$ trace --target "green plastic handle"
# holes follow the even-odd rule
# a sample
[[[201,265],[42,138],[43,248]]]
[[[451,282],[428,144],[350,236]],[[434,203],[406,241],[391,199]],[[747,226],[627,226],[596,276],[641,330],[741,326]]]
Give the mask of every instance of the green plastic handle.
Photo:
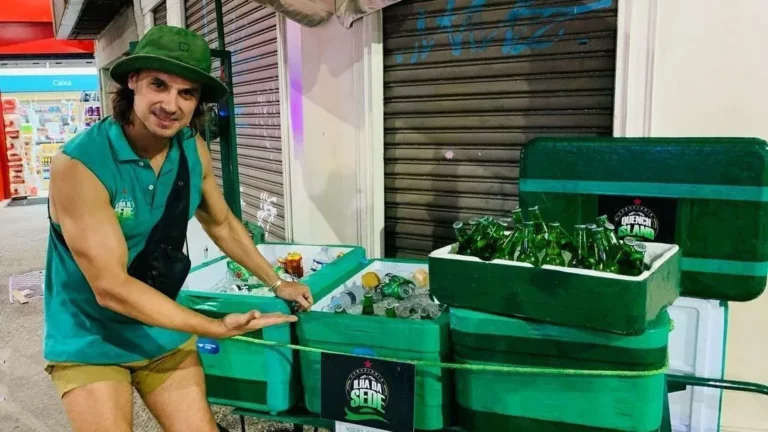
[[[667,374],[667,381],[669,386],[685,386],[689,385],[693,386],[715,388],[720,389],[762,394],[768,396],[768,386],[762,384],[743,381],[739,381],[718,379],[705,378],[692,376]]]

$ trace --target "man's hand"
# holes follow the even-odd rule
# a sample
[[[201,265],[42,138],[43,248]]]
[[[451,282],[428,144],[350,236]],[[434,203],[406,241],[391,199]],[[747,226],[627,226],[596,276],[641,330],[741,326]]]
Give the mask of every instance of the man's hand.
[[[297,322],[297,317],[293,315],[287,315],[280,313],[261,314],[260,312],[254,310],[247,313],[234,313],[224,316],[220,321],[220,330],[216,336],[218,338],[226,338],[236,336],[270,326],[293,322]]]
[[[282,281],[279,287],[276,289],[275,294],[284,300],[296,302],[300,307],[300,311],[308,311],[311,307],[313,303],[313,299],[310,291],[306,285],[295,282],[286,281]]]

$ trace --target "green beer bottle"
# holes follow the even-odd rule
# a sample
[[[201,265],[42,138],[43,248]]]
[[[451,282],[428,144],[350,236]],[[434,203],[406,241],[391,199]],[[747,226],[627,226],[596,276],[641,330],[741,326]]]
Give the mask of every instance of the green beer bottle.
[[[471,218],[468,222],[469,226],[467,230],[466,241],[466,255],[475,256],[476,252],[474,248],[475,239],[478,238],[481,230],[481,226],[477,218]]]
[[[512,213],[512,220],[514,224],[512,232],[507,238],[503,246],[503,256],[498,257],[504,259],[514,261],[515,255],[522,241],[524,230],[524,219],[522,214],[522,210],[518,206]]]
[[[618,274],[620,273],[618,265],[612,258],[610,255],[610,249],[604,230],[601,226],[593,230],[595,243],[596,259],[594,270]]]
[[[594,230],[598,226],[595,224],[590,224],[586,224],[587,242],[587,249],[589,252],[590,256],[593,260],[594,263],[596,263],[596,248],[594,236],[595,233]]]
[[[456,235],[457,243],[457,248],[456,253],[460,255],[468,255],[469,249],[467,242],[469,235],[462,221],[456,221],[453,225],[454,230]]]
[[[363,297],[363,304],[362,315],[374,315],[374,308],[373,293],[370,291],[366,291]]]
[[[385,316],[391,318],[397,318],[397,314],[396,309],[397,304],[393,303],[389,303],[386,308],[385,312]]]
[[[616,235],[614,225],[608,222],[608,215],[602,215],[597,218],[597,226],[604,228],[612,255],[614,259],[619,253],[621,249],[621,245]]]
[[[513,213],[513,219],[515,226],[518,230],[520,232],[518,242],[518,246],[522,241],[525,223],[525,221],[522,214],[522,210],[518,208],[516,212]]]
[[[519,252],[516,261],[531,264],[535,266],[539,266],[539,258],[535,248],[535,244],[534,223],[529,221],[524,223],[524,233]]]
[[[640,242],[636,242],[633,247],[633,250],[629,260],[629,267],[631,273],[628,274],[635,276],[642,274],[647,268],[644,261],[647,249],[647,245]]]
[[[487,218],[486,235],[488,241],[485,243],[484,248],[481,252],[480,258],[486,261],[492,260],[500,244],[504,239],[506,230],[508,229],[508,224],[503,220],[495,220],[489,216]]]
[[[500,219],[500,220],[493,222],[489,233],[491,238],[484,255],[485,260],[490,260],[498,257],[503,244],[504,244],[507,236],[506,232],[508,229],[508,223],[509,219]]]
[[[516,209],[511,212],[512,220],[516,226],[520,225],[521,229],[524,222],[524,220],[521,208],[517,207]]]
[[[529,208],[529,212],[531,220],[534,225],[534,234],[535,244],[534,246],[537,253],[544,251],[546,247],[547,232],[547,228],[539,209],[537,205],[536,207]]]
[[[619,266],[620,270],[622,274],[629,274],[629,267],[630,257],[633,251],[633,247],[636,241],[633,237],[627,237],[622,240],[620,250],[615,260]]]
[[[507,232],[512,221],[511,219],[506,218],[499,221],[503,229],[502,231],[497,233],[497,243],[493,255],[493,259],[506,259],[509,252],[514,246],[512,242],[515,230],[514,226],[511,233],[507,233]]]
[[[510,255],[514,256],[514,232],[502,239],[496,250],[494,255],[494,259],[508,259]]]
[[[490,239],[490,222],[486,217],[484,217],[476,220],[471,238],[471,243],[470,247],[471,251],[470,255],[483,259],[486,253],[486,249]]]
[[[547,246],[544,257],[542,258],[541,265],[548,265],[565,267],[567,265],[561,249],[561,238],[560,236],[561,228],[559,223],[555,222],[548,224],[548,239]]]
[[[568,266],[573,268],[586,269],[594,269],[594,261],[589,253],[588,244],[589,244],[585,225],[575,225],[575,251]]]
[[[564,228],[560,225],[558,230],[559,230],[561,249],[568,252],[573,255],[575,251],[574,243],[571,237]]]

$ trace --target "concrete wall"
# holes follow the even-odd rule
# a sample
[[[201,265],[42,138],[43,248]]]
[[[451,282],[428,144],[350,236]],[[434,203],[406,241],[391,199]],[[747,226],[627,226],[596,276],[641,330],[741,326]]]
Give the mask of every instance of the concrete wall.
[[[768,28],[764,25],[768,12],[768,2],[761,0],[660,0],[658,4],[650,118],[650,131],[652,136],[739,136],[768,138],[768,106],[764,103],[768,92],[768,58],[764,53],[768,42]],[[768,383],[768,371],[765,360],[768,356],[768,346],[763,332],[768,326],[768,294],[757,300],[747,303],[731,303],[726,358],[726,378]],[[735,392],[725,392],[721,418],[722,431],[768,431],[768,397]]]
[[[97,66],[101,80],[101,94],[102,106],[104,110],[104,115],[111,115],[111,108],[109,94],[112,90],[114,84],[109,77],[108,73],[108,69],[128,51],[130,41],[139,40],[140,34],[137,27],[136,15],[133,7],[129,7],[116,17],[113,20],[104,30],[96,42],[95,57]]]
[[[102,33],[96,43],[96,50],[95,55],[97,67],[103,68],[108,66],[121,56],[128,50],[129,42],[139,39],[134,11],[131,6],[125,10],[112,21]]]
[[[356,182],[355,151],[354,146],[356,135],[354,120],[355,96],[352,92],[353,83],[352,64],[362,58],[362,53],[352,53],[352,32],[346,30],[334,20],[315,28],[305,28],[286,19],[287,58],[290,87],[289,103],[291,116],[290,165],[291,202],[294,240],[304,242],[337,243],[353,243],[357,242]]]
[[[371,32],[361,19],[350,31],[343,28],[334,18],[323,25],[315,28],[302,27],[288,20],[284,22],[287,94],[283,92],[283,110],[290,114],[282,120],[287,123],[289,154],[290,200],[294,240],[302,242],[361,244],[367,247],[368,226],[371,221],[369,191],[372,186],[370,161],[383,155],[370,152],[369,133],[375,129],[363,103],[368,100],[366,86],[365,32]]]
[[[142,20],[145,32],[154,25],[153,20],[152,11],[156,6],[162,2],[166,2],[167,14],[167,25],[181,27],[185,27],[185,21],[184,0],[133,0],[141,4],[141,12]]]

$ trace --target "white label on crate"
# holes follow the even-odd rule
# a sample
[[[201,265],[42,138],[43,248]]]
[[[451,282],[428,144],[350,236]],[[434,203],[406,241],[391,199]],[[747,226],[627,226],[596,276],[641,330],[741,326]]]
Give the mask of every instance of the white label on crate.
[[[384,430],[370,427],[352,424],[347,423],[338,421],[335,421],[335,431],[338,432],[389,432]]]

